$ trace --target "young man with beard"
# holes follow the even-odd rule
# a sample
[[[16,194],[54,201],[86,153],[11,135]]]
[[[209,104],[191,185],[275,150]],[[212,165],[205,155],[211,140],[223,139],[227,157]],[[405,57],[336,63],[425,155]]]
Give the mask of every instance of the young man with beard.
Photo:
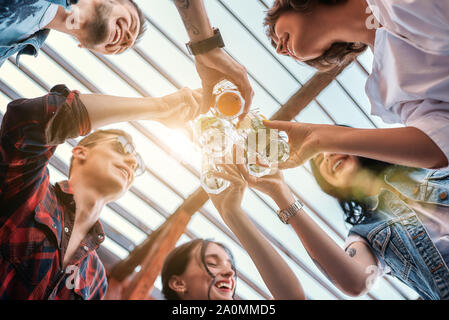
[[[4,0],[0,8],[0,67],[7,58],[17,53],[17,62],[21,54],[36,55],[48,36],[50,30],[56,30],[71,35],[79,41],[79,46],[84,47],[102,54],[118,54],[133,46],[136,41],[144,32],[145,17],[133,0]]]
[[[17,63],[21,54],[36,55],[46,39],[51,28],[71,35],[79,41],[79,46],[104,54],[118,54],[133,46],[137,39],[142,36],[145,29],[145,17],[133,0],[4,0],[0,8],[0,67],[7,58],[17,53]],[[240,118],[244,117],[250,107],[254,93],[248,78],[245,68],[228,55],[223,49],[221,36],[211,26],[202,0],[174,0],[191,41],[188,45],[190,51],[195,57],[195,66],[202,81],[203,91],[203,102],[202,109],[205,113],[213,104],[212,90],[215,84],[226,77],[237,85],[245,101],[245,111]]]
[[[45,96],[33,99],[18,99],[9,104],[0,129],[0,299],[102,299],[108,286],[104,268],[96,252],[105,235],[98,218],[105,205],[120,198],[130,187],[135,176],[144,171],[144,165],[134,148],[130,135],[120,130],[96,131],[80,141],[72,151],[72,159],[68,181],[63,181],[51,186],[47,166],[58,145],[67,139],[85,135],[94,129],[117,122],[145,119],[156,120],[171,126],[182,124],[198,115],[201,93],[185,88],[167,96],[156,98],[125,98],[93,94],[81,94],[62,85],[57,85]]]

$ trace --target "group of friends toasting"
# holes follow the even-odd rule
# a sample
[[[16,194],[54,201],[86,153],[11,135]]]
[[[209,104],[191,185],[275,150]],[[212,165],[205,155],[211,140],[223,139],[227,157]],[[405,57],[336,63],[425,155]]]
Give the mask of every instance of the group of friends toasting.
[[[247,186],[269,195],[277,205],[279,220],[273,216],[273,228],[291,227],[314,262],[338,289],[347,295],[359,296],[369,292],[374,279],[387,274],[397,278],[418,293],[422,299],[449,299],[449,293],[449,94],[449,2],[440,0],[275,0],[262,21],[268,37],[278,53],[322,71],[328,71],[342,64],[347,56],[369,50],[373,53],[372,70],[366,82],[366,93],[371,104],[371,113],[386,122],[403,125],[386,129],[360,129],[347,126],[264,120],[263,126],[287,133],[290,154],[288,159],[278,164],[278,169],[259,177],[250,174],[238,146],[233,149],[235,163],[221,164],[215,176],[230,183],[222,192],[208,195],[224,221],[249,255],[274,299],[305,299],[307,292],[293,271],[240,207]],[[134,98],[82,93],[57,83],[44,97],[29,97],[9,102],[0,130],[0,299],[103,299],[107,290],[106,271],[96,251],[106,237],[99,219],[104,206],[126,194],[136,176],[145,173],[145,160],[138,153],[129,134],[121,130],[100,130],[104,126],[124,121],[154,120],[171,127],[179,127],[209,111],[215,104],[214,86],[225,78],[234,84],[244,106],[238,120],[243,121],[250,111],[254,93],[244,67],[228,55],[218,26],[211,24],[202,0],[173,0],[189,36],[187,48],[193,59],[203,87],[198,89],[183,88],[166,96]],[[134,47],[146,30],[145,15],[133,0],[5,0],[0,8],[0,65],[12,56],[37,55],[50,32],[64,32],[78,41],[80,47],[102,54],[119,54]],[[175,248],[167,257],[162,269],[162,291],[166,299],[234,299],[237,281],[236,264],[226,244],[203,239],[196,239]],[[327,214],[339,214],[351,226],[342,248],[314,221],[284,181],[282,170],[295,168],[306,163],[310,164],[314,178],[323,191],[338,200],[342,210]],[[58,144],[85,135],[73,149],[68,180],[50,184],[48,165]],[[69,285],[76,269],[76,286]],[[302,181],[296,181],[297,188],[307,188]]]

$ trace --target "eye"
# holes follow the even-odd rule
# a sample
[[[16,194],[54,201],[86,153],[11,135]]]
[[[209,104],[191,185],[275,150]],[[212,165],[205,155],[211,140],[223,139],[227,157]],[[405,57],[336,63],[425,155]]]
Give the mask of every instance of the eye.
[[[114,141],[113,146],[114,151],[115,151],[121,154],[125,154],[123,147],[121,143],[117,141]]]
[[[210,261],[206,261],[206,265],[208,266],[215,267],[218,265],[214,262]]]

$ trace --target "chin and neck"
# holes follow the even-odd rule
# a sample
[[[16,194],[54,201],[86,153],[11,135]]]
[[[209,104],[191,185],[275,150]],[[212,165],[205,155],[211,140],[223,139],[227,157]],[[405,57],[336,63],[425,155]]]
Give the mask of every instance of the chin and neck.
[[[365,0],[350,0],[340,5],[333,6],[330,10],[327,10],[327,17],[325,20],[332,22],[328,24],[336,27],[331,29],[335,37],[340,38],[342,42],[346,42],[350,43],[357,42],[365,44],[372,48],[374,47],[376,28],[372,26],[377,24],[373,23],[374,17]]]
[[[376,174],[369,170],[360,170],[355,176],[351,188],[353,195],[357,198],[361,198],[369,196],[373,196],[379,194],[382,189],[388,187],[384,181],[381,176],[377,176]]]
[[[103,185],[98,185],[98,181],[92,181],[84,175],[74,174],[69,179],[69,183],[73,191],[75,203],[76,203],[76,218],[77,222],[90,228],[97,222],[104,207],[104,206],[120,197],[121,193],[120,191],[105,189]]]

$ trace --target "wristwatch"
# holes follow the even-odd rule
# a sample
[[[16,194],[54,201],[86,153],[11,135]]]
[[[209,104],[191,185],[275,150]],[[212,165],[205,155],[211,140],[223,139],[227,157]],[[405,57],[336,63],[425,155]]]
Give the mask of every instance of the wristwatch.
[[[224,47],[224,43],[222,37],[218,28],[213,28],[214,34],[212,37],[193,43],[191,42],[186,43],[187,51],[188,49],[189,54],[193,55],[197,55],[209,52],[210,51],[215,48],[222,48]]]
[[[286,209],[280,210],[277,213],[279,218],[284,224],[288,224],[289,223],[288,221],[292,216],[296,215],[299,210],[303,208],[304,205],[298,200],[297,200],[288,207]]]

